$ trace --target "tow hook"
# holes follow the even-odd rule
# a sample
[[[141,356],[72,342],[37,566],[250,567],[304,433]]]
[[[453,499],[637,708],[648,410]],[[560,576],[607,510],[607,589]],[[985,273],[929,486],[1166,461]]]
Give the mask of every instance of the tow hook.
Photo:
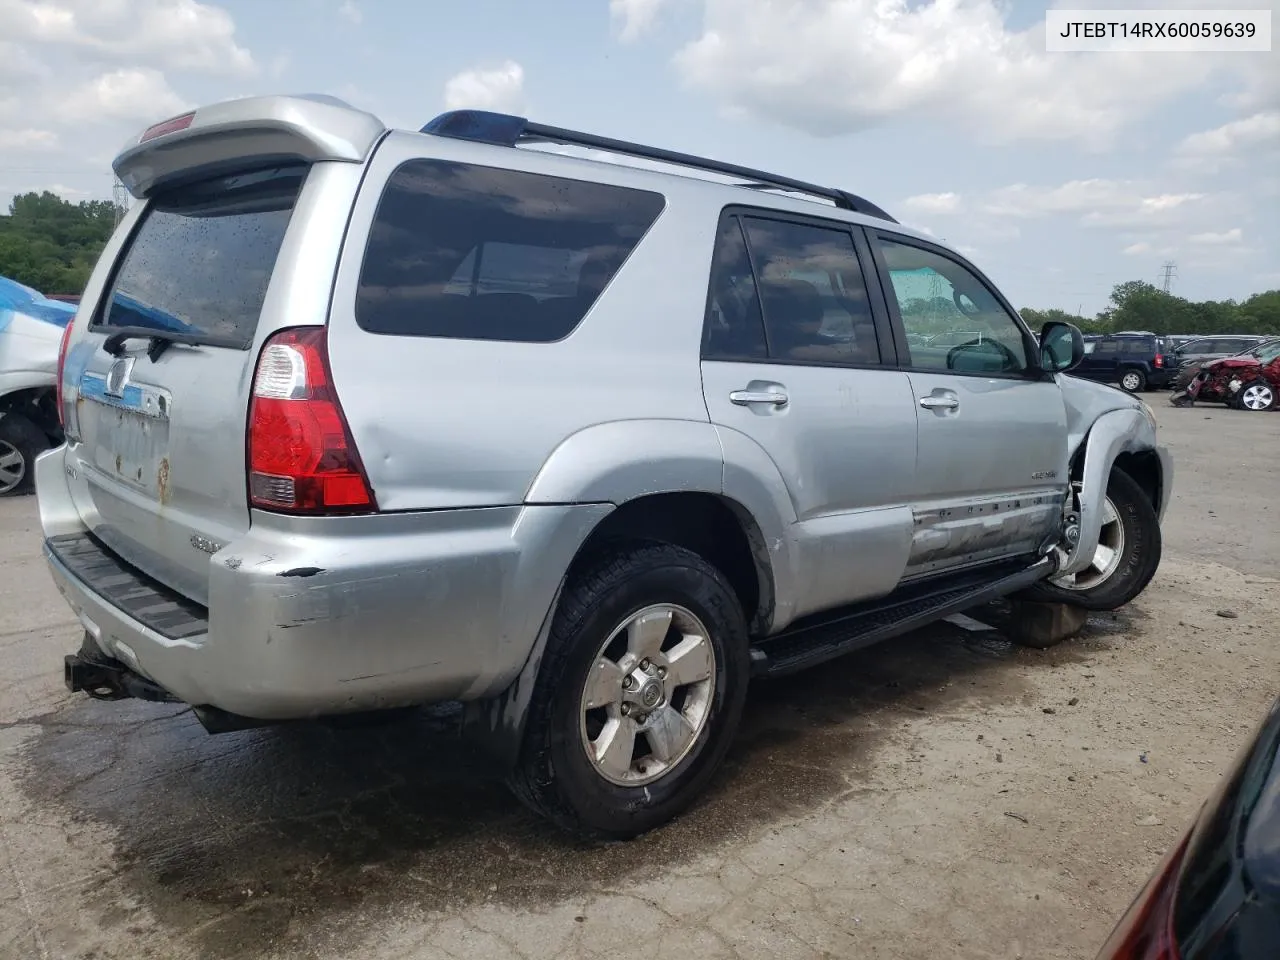
[[[119,676],[119,669],[114,667],[84,659],[78,653],[64,657],[64,682],[69,692],[74,693],[83,691],[94,699],[111,701],[130,698],[130,694],[124,688]]]
[[[97,648],[92,639],[86,636],[80,653],[64,656],[64,682],[69,692],[84,692],[95,700],[113,701],[132,698],[156,702],[175,702],[176,698],[158,685],[134,672],[119,661],[105,656]]]

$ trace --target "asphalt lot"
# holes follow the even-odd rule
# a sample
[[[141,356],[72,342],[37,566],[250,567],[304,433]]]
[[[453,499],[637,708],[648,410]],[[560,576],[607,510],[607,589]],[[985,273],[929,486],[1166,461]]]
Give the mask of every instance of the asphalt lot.
[[[316,958],[590,958],[635,951],[648,957],[1091,958],[1156,861],[1181,830],[1278,690],[1280,639],[1280,482],[1273,468],[1280,418],[1206,407],[1178,410],[1149,395],[1177,465],[1176,496],[1166,519],[1164,564],[1150,591],[1120,614],[1092,619],[1084,635],[1050,652],[1021,651],[998,635],[944,624],[751,693],[748,721],[726,771],[704,803],[678,823],[631,844],[593,850],[576,846],[524,813],[502,788],[479,778],[445,710],[365,728],[287,727],[210,737],[178,706],[94,703],[61,690],[61,656],[78,646],[79,631],[42,567],[33,499],[0,501],[0,958]]]

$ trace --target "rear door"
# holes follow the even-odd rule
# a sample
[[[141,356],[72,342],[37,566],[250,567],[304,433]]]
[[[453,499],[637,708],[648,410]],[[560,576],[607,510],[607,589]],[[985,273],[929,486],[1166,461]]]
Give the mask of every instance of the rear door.
[[[872,241],[899,336],[898,354],[908,375],[918,422],[917,466],[911,487],[915,533],[908,575],[926,575],[997,559],[1034,553],[1059,527],[1068,477],[1066,409],[1060,388],[1054,377],[1041,373],[1033,360],[1036,341],[992,285],[954,254],[920,240],[875,230]],[[909,333],[941,328],[945,330],[981,332],[943,349],[910,345]]]
[[[1071,373],[1080,377],[1101,382],[1110,382],[1117,378],[1118,370],[1119,345],[1114,338],[1101,337],[1091,341],[1092,349],[1087,349],[1081,364]]]
[[[147,573],[192,598],[206,602],[209,555],[249,527],[245,466],[246,417],[261,316],[270,315],[275,322],[323,323],[329,286],[326,258],[331,268],[340,238],[341,219],[332,223],[332,195],[326,197],[326,184],[350,198],[359,168],[348,163],[273,167],[219,177],[163,192],[142,205],[93,309],[89,329],[68,358],[68,474],[84,523],[112,550]],[[319,256],[320,268],[301,291],[294,282],[301,253]],[[145,335],[178,332],[191,343],[169,343]]]
[[[907,376],[892,367],[893,346],[885,308],[870,297],[865,277],[874,273],[864,239],[846,224],[747,209],[723,214],[715,248],[701,365],[705,400],[711,420],[720,432],[743,434],[773,460],[799,520],[793,532],[801,567],[795,579],[805,587],[794,613],[800,615],[890,592],[901,580],[909,550],[912,523],[907,491],[916,468],[916,425]]]

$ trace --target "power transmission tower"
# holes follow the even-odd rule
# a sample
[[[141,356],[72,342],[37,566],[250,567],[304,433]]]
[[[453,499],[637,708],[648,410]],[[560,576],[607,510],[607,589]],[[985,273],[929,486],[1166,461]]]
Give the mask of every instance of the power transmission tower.
[[[1176,263],[1173,261],[1166,261],[1162,266],[1161,270],[1162,276],[1162,291],[1167,294],[1170,292],[1172,280],[1177,277],[1176,270]]]
[[[129,195],[127,190],[119,179],[115,179],[113,183],[112,194],[112,201],[114,209],[115,219],[115,225],[118,226],[128,209],[129,203]]]

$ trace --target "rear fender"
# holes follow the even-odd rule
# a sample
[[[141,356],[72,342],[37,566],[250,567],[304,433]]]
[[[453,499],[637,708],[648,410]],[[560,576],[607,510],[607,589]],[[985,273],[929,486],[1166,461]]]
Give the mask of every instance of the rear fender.
[[[523,499],[527,503],[610,503],[617,505],[644,495],[674,492],[722,492],[722,453],[714,428],[707,422],[672,420],[629,420],[593,425],[568,437],[552,452],[531,483]]]
[[[732,442],[733,464],[726,463],[720,436],[710,423],[693,421],[623,421],[588,427],[565,440],[548,459],[526,492],[525,503],[606,503],[618,506],[643,496],[683,492],[727,495],[755,520],[767,548],[779,604],[794,602],[792,559],[787,519],[779,510],[776,490],[785,490],[780,475],[764,453]],[[463,733],[502,772],[508,772],[518,759],[531,699],[550,635],[554,615],[568,580],[564,577],[557,588],[522,670],[506,688],[492,697],[471,701],[464,705]]]
[[[703,421],[661,420],[630,420],[595,425],[570,436],[553,452],[526,491],[525,503],[608,503],[618,506],[644,496],[671,493],[703,493],[720,495],[749,516],[759,530],[761,541],[755,563],[768,569],[775,606],[768,633],[790,619],[797,597],[793,527],[797,520],[783,478],[764,450],[744,435]]]
[[[1149,417],[1139,409],[1126,408],[1112,411],[1097,417],[1083,441],[1083,458],[1077,495],[1079,510],[1079,538],[1059,570],[1062,575],[1077,572],[1089,566],[1100,537],[1106,490],[1111,472],[1119,455],[1129,453],[1157,452],[1162,469],[1160,502],[1157,506],[1158,514],[1162,514],[1171,484],[1171,463],[1166,452],[1156,443],[1156,431]]]

